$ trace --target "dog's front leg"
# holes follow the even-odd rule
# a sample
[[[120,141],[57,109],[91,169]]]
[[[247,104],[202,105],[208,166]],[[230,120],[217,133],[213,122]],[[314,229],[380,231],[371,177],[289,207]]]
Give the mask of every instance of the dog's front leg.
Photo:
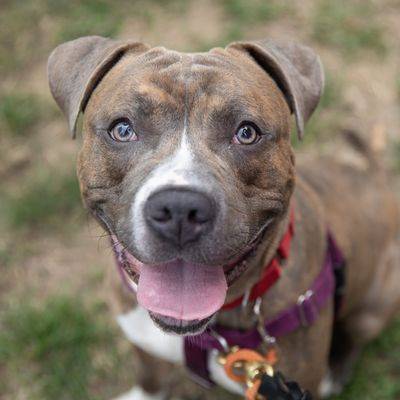
[[[172,364],[152,356],[136,346],[134,348],[134,356],[136,361],[135,365],[135,369],[132,375],[135,382],[135,384],[132,389],[116,398],[115,400],[166,400],[171,398],[171,393],[176,382],[177,368]]]
[[[134,374],[135,385],[131,390],[115,399],[116,400],[169,400],[192,399],[200,400],[211,399],[209,393],[205,394],[203,389],[189,380],[183,369],[171,363],[162,360],[149,354],[141,349],[135,346],[135,354],[136,366]]]
[[[171,389],[173,385],[173,377],[171,373],[174,368],[172,364],[150,355],[139,348],[135,347],[136,364],[135,373],[135,379],[136,385],[126,394],[118,398],[118,400],[163,400],[169,398]]]
[[[135,370],[132,375],[135,385],[131,391],[117,398],[117,400],[162,400],[170,398],[171,387],[173,387],[178,375],[179,369],[175,364],[180,364],[183,356],[181,338],[167,335],[157,328],[153,323],[145,310],[138,306],[130,311],[119,315],[116,319],[129,341],[134,345],[136,366]]]

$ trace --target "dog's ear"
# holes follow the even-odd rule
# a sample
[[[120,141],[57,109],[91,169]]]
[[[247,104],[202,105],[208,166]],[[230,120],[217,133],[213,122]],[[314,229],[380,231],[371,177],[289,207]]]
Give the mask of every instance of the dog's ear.
[[[76,127],[78,118],[81,111],[83,112],[91,94],[96,86],[105,75],[118,61],[127,51],[142,52],[148,49],[147,45],[137,42],[130,42],[118,41],[96,36],[88,36],[64,43],[58,46],[51,54],[48,61],[48,76],[51,93],[59,106],[68,119],[69,127],[74,138],[76,134]]]
[[[315,109],[320,99],[324,84],[324,74],[322,65],[320,59],[311,48],[295,43],[283,43],[270,40],[252,41],[253,42],[237,42],[230,44],[227,48],[228,51],[234,49],[244,52],[263,68],[275,81],[283,93],[289,105],[291,112],[295,114],[296,125],[299,138],[303,137],[305,124]]]

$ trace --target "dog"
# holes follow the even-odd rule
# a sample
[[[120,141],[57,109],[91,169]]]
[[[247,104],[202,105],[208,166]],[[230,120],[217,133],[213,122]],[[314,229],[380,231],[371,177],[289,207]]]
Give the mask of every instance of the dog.
[[[353,365],[364,345],[379,334],[400,307],[400,282],[397,202],[378,156],[369,144],[352,134],[352,142],[363,162],[352,166],[334,157],[316,155],[296,162],[291,141],[292,115],[299,138],[303,137],[305,124],[317,106],[323,90],[324,76],[320,59],[310,48],[299,44],[264,40],[232,43],[225,48],[215,48],[205,53],[183,53],[132,41],[120,41],[91,35],[59,45],[49,57],[48,74],[52,95],[67,118],[74,137],[82,120],[83,142],[78,158],[77,171],[84,204],[110,236],[121,268],[110,275],[112,300],[120,326],[135,346],[139,369],[132,375],[137,385],[121,399],[164,399],[186,394],[177,385],[185,358],[184,345],[216,325],[242,332],[254,328],[256,321],[269,321],[293,305],[298,306],[296,318],[304,317],[301,307],[314,293],[310,290],[320,273],[327,253],[327,231],[333,236],[345,262],[345,285],[341,287],[342,301],[335,314],[334,295],[327,297],[311,322],[307,320],[290,333],[276,338],[280,350],[276,368],[308,390],[317,398],[340,392],[348,380]],[[244,386],[230,380],[217,360],[219,351],[208,351],[207,366],[212,381],[239,395],[244,393]],[[282,264],[274,283],[257,298],[258,314],[247,296],[260,280],[266,265],[275,259]],[[292,228],[288,259],[276,258],[277,249],[290,224]],[[241,305],[222,311],[223,306],[241,299]],[[212,398],[214,391],[209,391],[203,398]],[[222,347],[224,337],[215,336]],[[195,389],[188,384],[188,392],[193,395]]]

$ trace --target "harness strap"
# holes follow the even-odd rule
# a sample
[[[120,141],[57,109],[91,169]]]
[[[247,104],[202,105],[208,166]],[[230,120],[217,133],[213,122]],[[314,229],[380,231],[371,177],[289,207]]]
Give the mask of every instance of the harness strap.
[[[302,327],[307,327],[313,324],[330,299],[334,297],[335,289],[335,282],[334,271],[342,269],[344,265],[344,260],[331,234],[327,234],[327,249],[323,267],[308,291],[302,295],[296,303],[280,313],[273,319],[266,321],[265,328],[268,334],[276,338],[282,336],[286,335]],[[187,367],[195,377],[198,382],[204,386],[209,387],[213,385],[212,381],[209,374],[207,362],[207,354],[208,350],[217,349],[219,352],[224,350],[218,340],[207,331],[199,335],[185,338],[185,343],[184,348]],[[226,339],[229,346],[236,346],[255,349],[262,343],[262,339],[256,327],[246,331],[225,328],[218,325],[212,328],[219,334]]]

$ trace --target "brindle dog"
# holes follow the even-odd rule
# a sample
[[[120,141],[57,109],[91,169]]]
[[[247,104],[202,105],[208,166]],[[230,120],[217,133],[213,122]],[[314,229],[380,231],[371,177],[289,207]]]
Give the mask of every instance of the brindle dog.
[[[133,312],[136,302],[123,288],[114,270],[112,278],[120,325],[136,345],[140,366],[135,376],[136,386],[124,399],[168,398],[176,393],[176,373],[168,362],[182,363],[182,335],[200,333],[212,319],[225,326],[246,329],[255,325],[251,308],[217,312],[222,304],[241,295],[258,280],[262,269],[274,255],[279,242],[288,225],[290,210],[294,210],[295,230],[290,257],[280,280],[263,296],[262,313],[267,320],[292,304],[309,288],[322,267],[326,248],[326,235],[328,227],[334,234],[347,262],[344,304],[335,322],[331,300],[314,324],[279,339],[281,353],[278,368],[317,396],[325,396],[341,390],[362,347],[381,332],[400,305],[400,282],[397,202],[389,189],[385,173],[371,148],[359,140],[357,144],[364,161],[362,166],[350,166],[337,158],[319,157],[309,158],[296,166],[290,139],[292,113],[295,117],[298,135],[303,136],[304,125],[318,104],[324,83],[322,65],[310,48],[297,44],[265,41],[235,43],[203,53],[182,53],[140,43],[116,41],[99,37],[85,37],[60,45],[50,56],[48,70],[51,92],[68,119],[71,130],[75,135],[78,116],[83,111],[83,144],[78,161],[78,174],[83,200],[100,224],[112,235],[117,253],[129,261],[128,274],[132,284],[138,284],[139,305]],[[239,390],[219,376],[214,364],[214,379],[234,391]],[[155,325],[179,335],[167,336]]]

